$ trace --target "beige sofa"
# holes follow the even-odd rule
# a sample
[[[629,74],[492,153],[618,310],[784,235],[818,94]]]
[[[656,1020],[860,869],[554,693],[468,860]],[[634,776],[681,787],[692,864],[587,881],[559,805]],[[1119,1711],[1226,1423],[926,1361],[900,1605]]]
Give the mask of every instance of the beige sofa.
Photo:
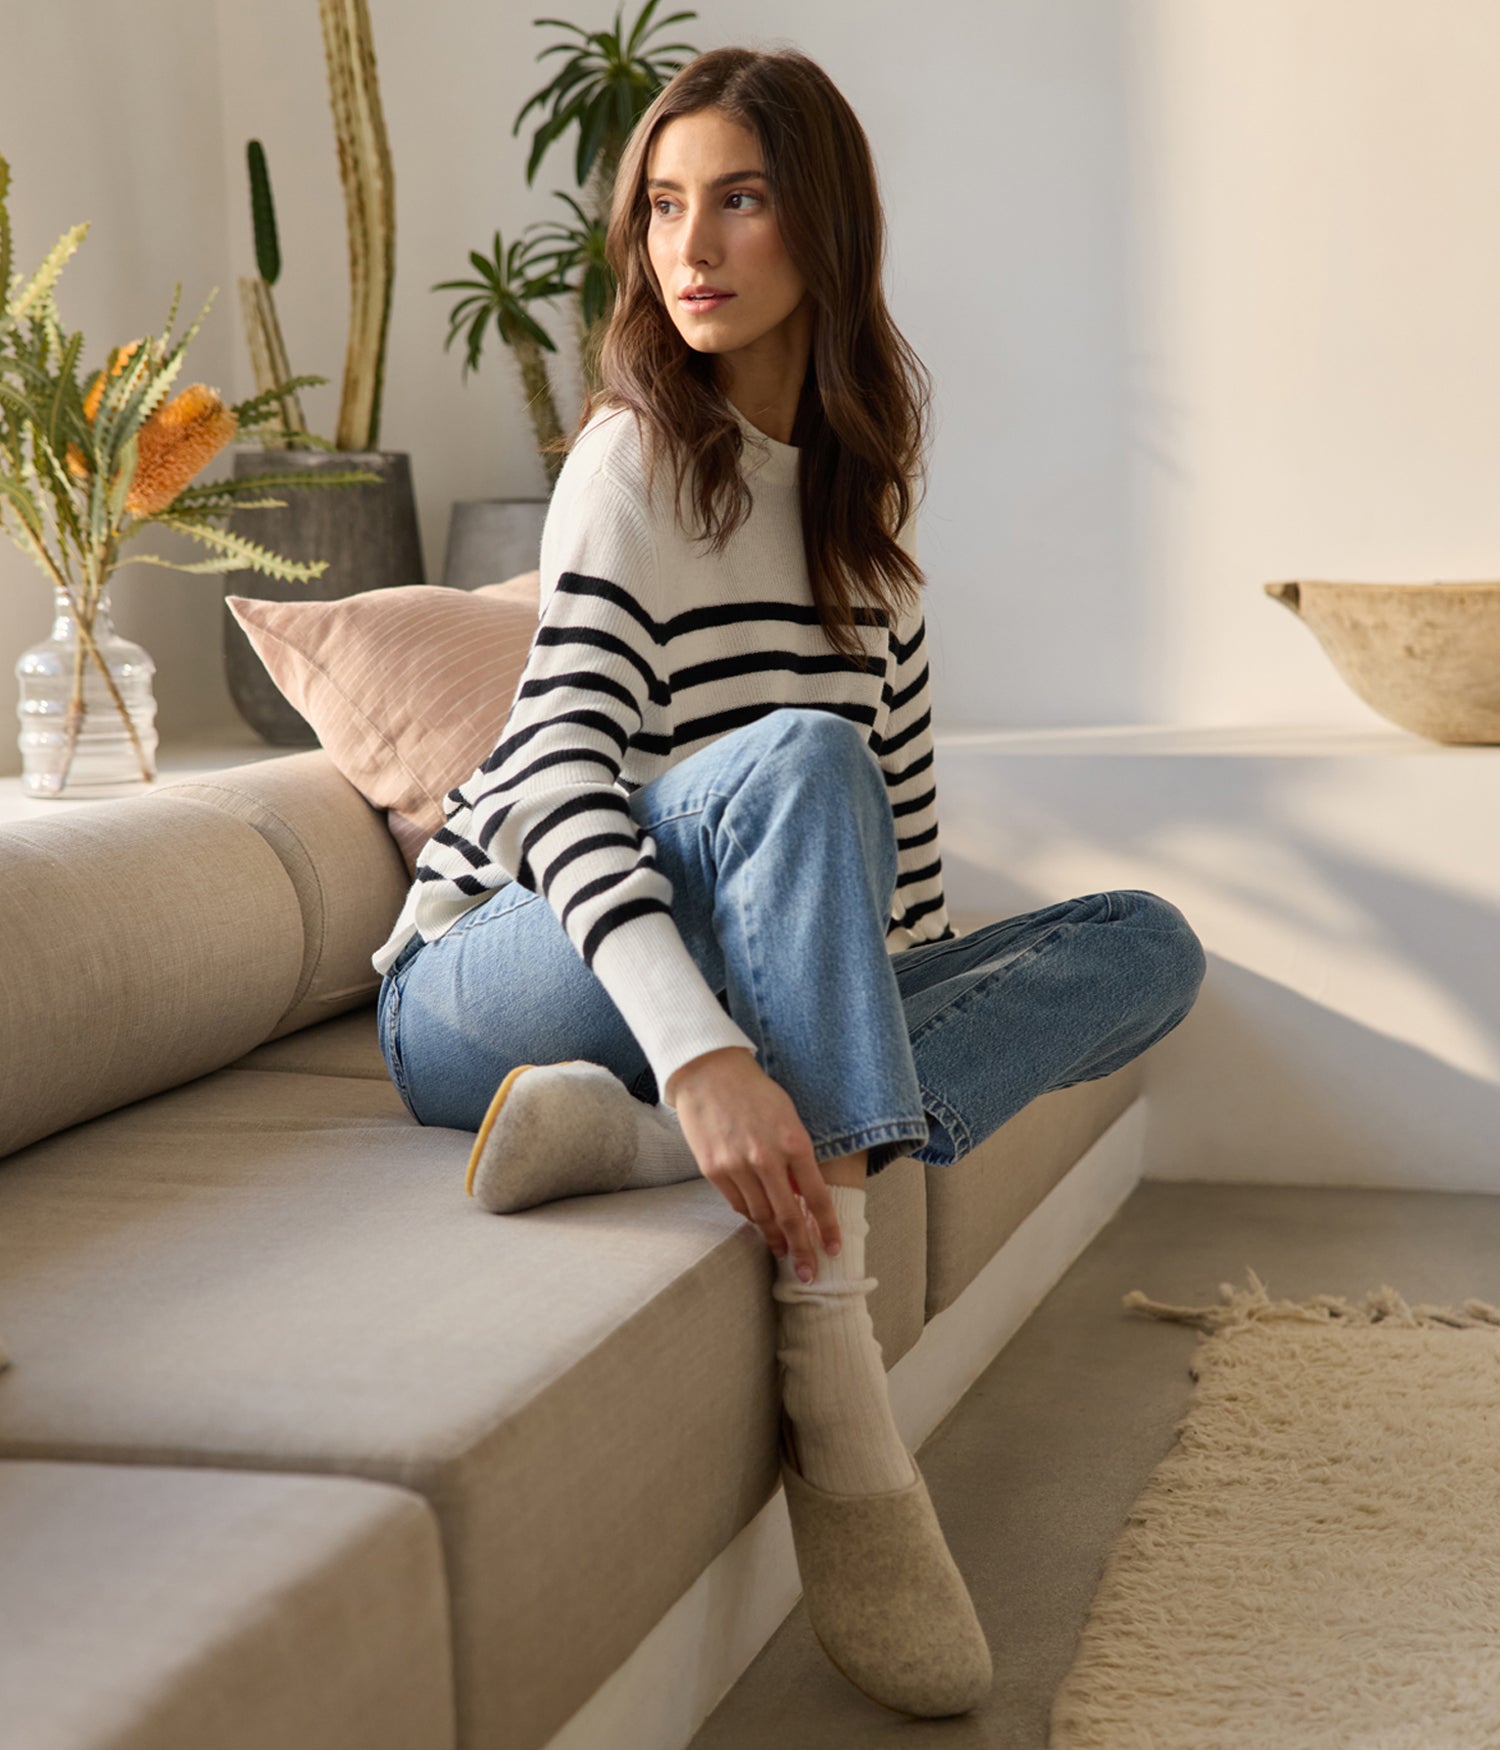
[[[413,1124],[390,1082],[376,1042],[372,955],[401,905],[408,876],[385,821],[316,748],[1,829],[0,1335],[13,1363],[0,1378],[0,1741],[19,1750],[447,1750],[532,1750],[558,1734],[778,1493],[773,1263],[759,1234],[704,1180],[490,1216],[462,1193],[470,1135]],[[870,1184],[872,1314],[888,1368],[909,1353],[1029,1216],[1140,1093],[1141,1059],[1112,1077],[1044,1095],[953,1170],[898,1160]]]

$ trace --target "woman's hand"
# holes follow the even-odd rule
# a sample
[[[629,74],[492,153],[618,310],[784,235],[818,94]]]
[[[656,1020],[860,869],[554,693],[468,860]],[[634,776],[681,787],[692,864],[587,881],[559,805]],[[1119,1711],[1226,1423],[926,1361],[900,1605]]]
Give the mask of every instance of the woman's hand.
[[[674,1071],[666,1097],[676,1110],[683,1133],[702,1172],[738,1213],[755,1223],[777,1258],[791,1251],[800,1275],[809,1282],[816,1276],[815,1234],[821,1233],[824,1251],[836,1253],[840,1240],[836,1215],[809,1137],[788,1094],[759,1067],[749,1050],[731,1045],[705,1053]]]

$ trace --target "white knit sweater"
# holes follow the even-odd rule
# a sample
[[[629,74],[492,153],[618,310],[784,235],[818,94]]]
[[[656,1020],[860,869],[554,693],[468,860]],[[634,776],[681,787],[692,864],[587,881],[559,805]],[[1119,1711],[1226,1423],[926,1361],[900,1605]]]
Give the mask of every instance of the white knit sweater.
[[[625,799],[639,787],[722,735],[781,706],[822,707],[859,725],[884,772],[897,830],[898,880],[886,944],[889,952],[952,936],[941,878],[924,614],[912,609],[895,625],[858,628],[876,672],[855,672],[830,649],[819,627],[803,552],[798,484],[799,450],[763,435],[730,404],[746,436],[742,466],[754,508],[718,557],[688,539],[672,518],[671,465],[663,458],[650,495],[634,412],[601,408],[568,453],[549,503],[541,541],[539,623],[508,719],[493,753],[445,799],[445,823],[421,849],[411,890],[389,938],[371,961],[382,976],[415,933],[429,943],[511,880],[544,895],[569,938],[621,1012],[648,1060],[662,1096],[673,1071],[705,1052],[729,1045],[756,1049],[699,972],[672,917],[672,883],[654,861],[655,841],[635,826]],[[899,538],[915,557],[912,518]]]

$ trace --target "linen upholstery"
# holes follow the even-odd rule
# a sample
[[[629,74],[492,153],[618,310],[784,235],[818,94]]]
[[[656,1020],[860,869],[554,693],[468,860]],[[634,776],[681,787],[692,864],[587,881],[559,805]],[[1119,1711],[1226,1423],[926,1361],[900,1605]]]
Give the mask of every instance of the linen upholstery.
[[[330,1050],[312,1028],[212,1075],[33,1145],[0,1172],[0,1319],[15,1365],[0,1377],[0,1455],[349,1475],[396,1484],[424,1494],[440,1519],[453,1616],[459,1743],[533,1750],[581,1704],[772,1495],[778,1483],[773,1261],[761,1238],[705,1180],[557,1202],[512,1216],[488,1215],[462,1193],[470,1135],[412,1123],[387,1077],[326,1072],[350,1047],[357,1017],[345,1016]],[[925,1262],[921,1166],[907,1157],[870,1185],[872,1315],[888,1366],[921,1334]],[[311,1068],[271,1067],[304,1053]],[[370,1006],[366,1047],[378,1055]]]
[[[179,780],[159,793],[164,804],[210,805],[253,826],[275,852],[291,880],[302,912],[303,950],[299,977],[287,1009],[261,1038],[276,1038],[373,1000],[381,984],[370,958],[387,936],[409,886],[408,874],[381,816],[338,771],[330,755],[320,747],[266,762],[251,762],[196,779]],[[253,940],[247,939],[243,952],[253,954]]]
[[[368,1005],[319,1024],[270,1040],[238,1059],[232,1067],[248,1071],[292,1070],[312,1074],[359,1077],[388,1083],[391,1076],[379,1049],[375,1007]]]
[[[444,820],[443,797],[490,754],[505,724],[538,626],[541,573],[532,571],[498,583],[462,590],[433,586],[407,586],[366,591],[334,601],[278,602],[234,595],[225,599],[276,685],[309,722],[338,769],[372,806],[387,812],[387,825],[413,877],[417,852]]]
[[[303,956],[303,928],[295,891],[279,857],[258,833],[220,810],[184,798],[168,804],[168,791],[100,801],[44,819],[7,822],[0,841],[0,1053],[5,1097],[0,1102],[0,1156],[68,1126],[220,1068],[265,1038],[293,997]]]
[[[1140,1057],[1106,1077],[1039,1095],[962,1160],[949,1167],[926,1166],[927,1257],[925,1318],[930,1319],[951,1305],[1048,1194],[1140,1094],[1145,1080]]]
[[[451,1750],[454,1738],[448,1618],[438,1526],[427,1504],[409,1492],[363,1481],[233,1471],[24,1461],[0,1464],[0,1743],[17,1750],[259,1750],[295,1745],[327,1750]]]

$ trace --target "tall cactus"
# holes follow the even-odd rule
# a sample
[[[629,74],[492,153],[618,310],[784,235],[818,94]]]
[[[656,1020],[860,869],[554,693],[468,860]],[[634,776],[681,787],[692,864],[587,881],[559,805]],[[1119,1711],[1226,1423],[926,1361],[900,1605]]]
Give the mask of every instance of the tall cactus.
[[[394,175],[381,104],[366,0],[318,0],[341,175],[345,196],[350,268],[350,316],[344,380],[335,443],[342,452],[378,449],[381,401],[394,272]]]
[[[273,287],[279,277],[280,259],[273,199],[264,151],[259,140],[251,140],[247,147],[247,165],[250,181],[253,235],[258,277],[239,276],[239,288],[242,313],[258,394],[273,393],[292,376],[274,302]],[[276,394],[283,418],[280,431],[267,430],[262,439],[263,448],[289,448],[286,433],[308,433],[299,398],[294,390]]]

